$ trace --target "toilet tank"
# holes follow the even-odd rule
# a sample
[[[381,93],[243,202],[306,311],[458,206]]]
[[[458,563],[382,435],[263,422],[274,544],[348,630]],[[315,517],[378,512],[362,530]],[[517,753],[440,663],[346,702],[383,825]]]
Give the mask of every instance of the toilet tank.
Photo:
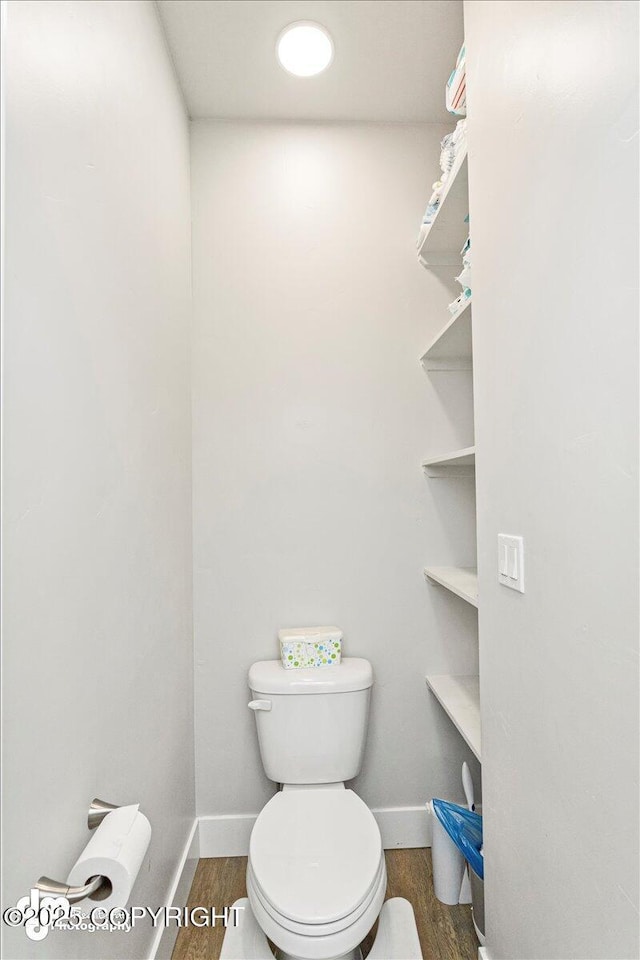
[[[367,729],[370,693],[373,682],[373,672],[370,662],[360,658],[343,658],[338,666],[285,670],[279,660],[257,662],[250,667],[248,680],[253,699],[249,705],[255,714],[261,758],[267,777],[276,782],[286,784],[317,784],[343,782],[356,776],[361,769]]]

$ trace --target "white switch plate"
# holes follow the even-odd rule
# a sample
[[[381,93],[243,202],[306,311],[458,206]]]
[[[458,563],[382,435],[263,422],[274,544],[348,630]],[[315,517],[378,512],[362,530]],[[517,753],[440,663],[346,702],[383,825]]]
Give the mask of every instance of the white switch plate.
[[[498,579],[501,584],[524,594],[524,544],[523,537],[499,534],[498,539]]]

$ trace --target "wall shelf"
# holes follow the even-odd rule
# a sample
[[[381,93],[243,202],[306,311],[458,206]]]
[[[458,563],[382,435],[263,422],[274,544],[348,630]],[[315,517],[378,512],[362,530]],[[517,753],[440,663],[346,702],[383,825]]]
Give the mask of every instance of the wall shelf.
[[[426,676],[426,683],[478,760],[481,760],[481,729],[479,676],[454,676],[444,675],[434,676]]]
[[[445,588],[476,608],[478,607],[478,585],[476,568],[464,567],[427,567],[424,571],[425,578]]]
[[[419,262],[425,267],[456,264],[460,264],[460,251],[469,233],[468,214],[468,179],[467,148],[465,144],[456,159],[442,193],[439,206],[432,223],[422,227],[417,245]]]
[[[435,458],[430,458],[423,461],[422,466],[428,477],[435,478],[443,477],[450,478],[462,478],[473,477],[475,470],[475,445]]]
[[[443,187],[436,213],[431,224],[421,226],[417,247],[419,263],[448,284],[462,269],[462,252],[470,233],[469,225],[468,158],[467,147],[464,141]],[[468,402],[473,372],[472,295],[460,303],[456,314],[443,315],[439,328],[429,341],[419,361],[425,371],[464,371],[459,377],[434,380],[433,386],[446,386],[448,392],[441,399],[460,402],[452,412],[465,418],[458,424],[461,436],[472,437],[476,434],[467,421]],[[426,684],[478,760],[481,756],[480,684],[478,675],[430,675],[426,676]],[[473,607],[478,608],[478,583],[477,568],[469,566],[431,566],[423,568],[426,582],[448,591]],[[428,457],[421,462],[427,478],[462,478],[475,481],[476,467],[476,449],[474,445]],[[475,483],[459,484],[455,497],[463,509],[475,508]],[[439,669],[460,669],[460,658],[453,652],[450,666],[444,659]],[[463,549],[470,559],[473,555],[473,538],[469,536]],[[470,620],[466,625],[469,635],[475,632],[475,624]],[[478,670],[475,661],[467,667],[469,672]]]
[[[472,370],[472,297],[468,297],[461,310],[453,316],[449,320],[429,345],[420,360],[425,370]]]

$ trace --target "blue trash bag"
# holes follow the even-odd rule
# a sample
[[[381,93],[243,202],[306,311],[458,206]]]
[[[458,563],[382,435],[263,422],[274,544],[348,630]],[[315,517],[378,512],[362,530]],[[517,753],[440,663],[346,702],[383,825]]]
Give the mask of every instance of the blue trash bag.
[[[480,851],[483,842],[482,823],[482,816],[463,807],[438,799],[433,798],[432,805],[438,819],[455,845],[462,853],[478,877],[484,880],[484,869],[483,856]]]

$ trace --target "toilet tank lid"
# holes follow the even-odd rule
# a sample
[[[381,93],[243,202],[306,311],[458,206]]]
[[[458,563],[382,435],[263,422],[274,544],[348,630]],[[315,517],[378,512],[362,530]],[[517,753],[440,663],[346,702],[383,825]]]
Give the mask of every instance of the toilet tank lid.
[[[370,688],[373,684],[373,672],[371,664],[364,658],[342,658],[340,665],[285,670],[280,660],[263,661],[255,663],[250,667],[248,681],[250,689],[256,693],[290,695],[341,693],[352,692]]]

